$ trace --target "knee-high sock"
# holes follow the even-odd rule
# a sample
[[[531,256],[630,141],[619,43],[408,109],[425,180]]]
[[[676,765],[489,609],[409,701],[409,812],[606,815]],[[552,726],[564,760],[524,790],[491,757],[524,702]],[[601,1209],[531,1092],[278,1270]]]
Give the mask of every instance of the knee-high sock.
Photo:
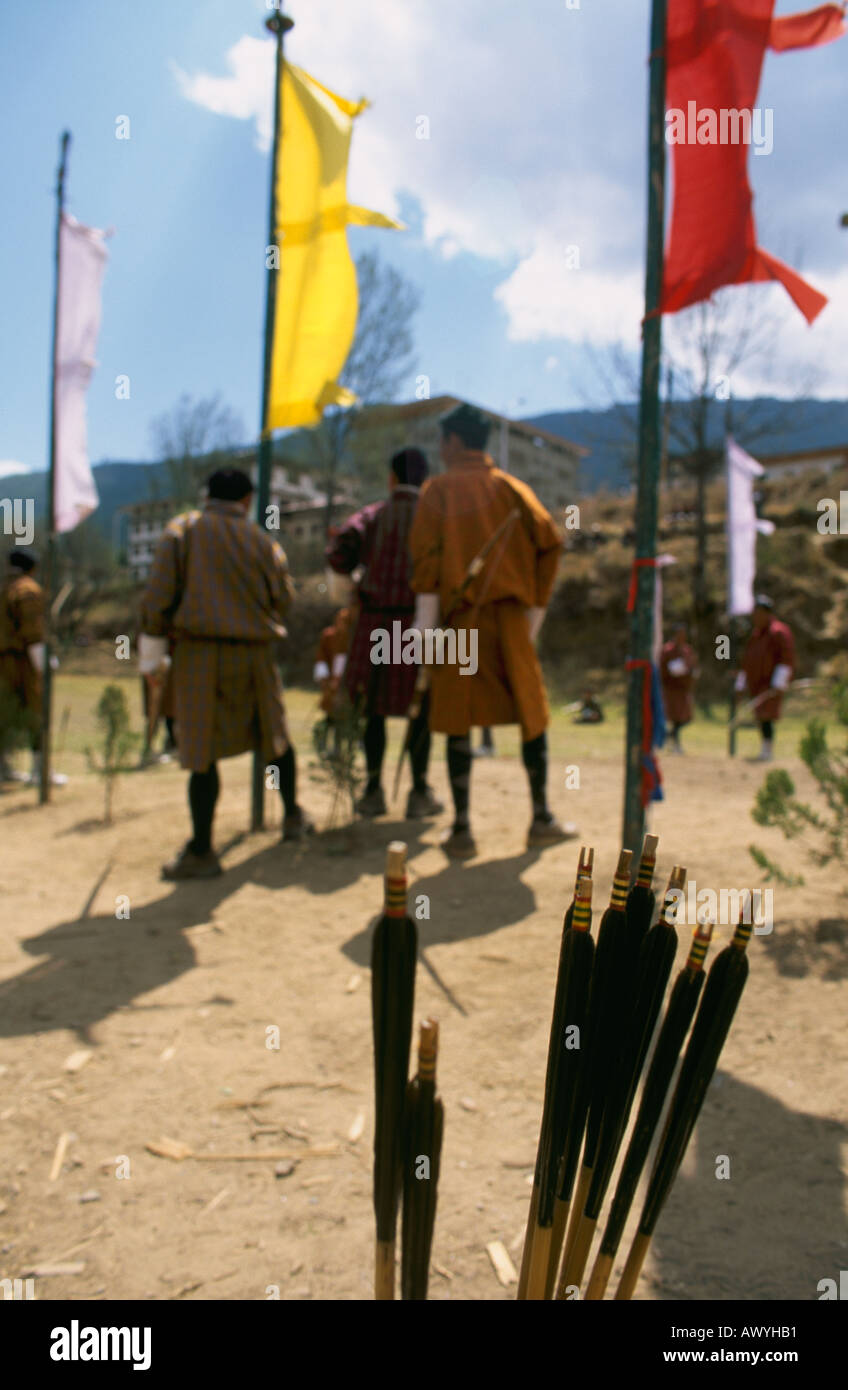
[[[469,822],[469,803],[472,756],[470,735],[447,736],[447,757],[449,778],[455,809],[455,827],[467,827]]]
[[[419,714],[412,723],[410,731],[410,758],[414,787],[417,792],[426,790],[431,741],[429,726],[429,695],[425,693]]]
[[[204,772],[192,772],[189,781],[188,795],[193,827],[193,839],[190,847],[194,853],[201,855],[209,852],[211,848],[211,835],[215,809],[220,787],[217,767],[214,763]]]
[[[290,744],[285,753],[270,766],[275,766],[279,772],[279,787],[286,815],[293,814],[297,809],[296,786],[296,760],[293,745]]]
[[[546,790],[548,765],[546,732],[544,732],[533,739],[522,744],[522,757],[529,781],[534,818],[550,819],[550,814],[547,804]]]
[[[386,739],[385,718],[380,715],[370,715],[367,720],[363,740],[368,778],[366,792],[376,791],[380,784],[382,769],[386,746]]]

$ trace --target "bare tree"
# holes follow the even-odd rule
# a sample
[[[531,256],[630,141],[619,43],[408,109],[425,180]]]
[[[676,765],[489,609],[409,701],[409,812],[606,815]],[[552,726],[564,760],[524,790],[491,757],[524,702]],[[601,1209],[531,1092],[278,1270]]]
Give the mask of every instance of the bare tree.
[[[718,432],[731,431],[747,449],[755,449],[758,440],[789,425],[796,404],[810,396],[815,384],[814,372],[798,381],[795,395],[770,414],[767,423],[751,409],[751,403],[734,399],[733,384],[740,370],[762,365],[764,378],[781,328],[781,317],[764,304],[760,286],[734,286],[718,292],[711,299],[664,320],[664,356],[673,376],[674,396],[665,413],[669,470],[691,479],[695,485],[696,553],[692,576],[692,599],[695,618],[706,615],[711,603],[707,585],[707,486],[722,466],[724,446],[715,442]],[[626,393],[631,400],[638,399],[638,373],[632,356],[617,344],[604,356],[593,354],[593,368],[608,392]],[[633,439],[632,459],[635,465],[638,410],[616,403],[616,415]]]
[[[312,436],[324,477],[326,496],[326,531],[332,526],[334,497],[343,461],[368,467],[366,459],[349,457],[353,450],[353,434],[360,411],[369,404],[394,402],[413,373],[415,356],[412,322],[420,304],[419,292],[396,268],[381,261],[375,252],[364,252],[356,259],[359,305],[356,335],[339,382],[358,396],[358,405],[349,409],[329,408]]]
[[[178,506],[196,505],[201,480],[200,471],[211,472],[244,438],[244,427],[240,417],[221,401],[221,392],[198,400],[184,392],[173,408],[156,416],[149,427],[155,455],[166,465],[169,495]]]

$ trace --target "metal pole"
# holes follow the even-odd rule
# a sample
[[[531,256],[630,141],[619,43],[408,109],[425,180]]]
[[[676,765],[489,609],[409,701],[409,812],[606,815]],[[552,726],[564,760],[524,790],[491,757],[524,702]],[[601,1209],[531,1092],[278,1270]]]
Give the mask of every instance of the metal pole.
[[[256,521],[264,527],[269,502],[272,455],[271,431],[268,426],[278,270],[273,266],[267,270],[264,329],[263,375],[260,434],[257,457]],[[295,22],[278,10],[265,21],[265,27],[276,36],[275,108],[270,181],[268,234],[267,246],[276,246],[278,233],[277,185],[278,152],[282,126],[282,85],[284,62],[284,34],[292,28]],[[253,761],[251,807],[251,831],[261,830],[264,825],[264,764],[261,748],[256,748]]]
[[[737,617],[729,615],[730,674],[728,695],[729,703],[728,754],[731,758],[736,755],[736,727],[734,719],[736,709],[735,672],[739,646],[739,626]],[[725,416],[725,474],[727,477],[727,442],[732,433],[732,394],[727,401]],[[728,580],[730,576],[730,559],[731,541],[729,523],[730,519],[727,499],[726,501],[727,541],[727,556]],[[728,583],[728,591],[732,587]]]
[[[64,209],[64,194],[68,152],[71,136],[66,130],[61,136],[60,157],[56,190],[57,203],[55,241],[55,271],[51,358],[50,429],[47,511],[47,527],[43,581],[45,600],[45,634],[44,667],[42,675],[41,754],[39,805],[49,802],[51,769],[50,762],[50,734],[52,691],[51,646],[51,611],[55,581],[55,483],[57,428],[57,357],[58,349],[61,227]]]
[[[648,218],[641,388],[636,523],[636,560],[654,560],[656,553],[658,490],[661,445],[659,388],[661,345],[661,317],[659,313],[663,265],[665,165],[665,53],[667,0],[653,0],[650,42],[649,157]],[[626,775],[623,826],[623,844],[638,860],[644,834],[645,812],[641,802],[644,667],[638,666],[628,672]],[[630,658],[643,662],[652,660],[655,571],[651,565],[640,565],[634,570],[636,599],[630,629]]]

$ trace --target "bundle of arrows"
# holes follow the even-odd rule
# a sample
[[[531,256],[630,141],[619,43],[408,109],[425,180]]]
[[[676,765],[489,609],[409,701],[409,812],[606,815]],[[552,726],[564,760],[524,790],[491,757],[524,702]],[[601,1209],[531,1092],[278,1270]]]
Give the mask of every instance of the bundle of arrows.
[[[674,867],[656,923],[653,884],[658,838],[647,835],[632,888],[630,850],[621,853],[595,943],[591,935],[593,850],[581,850],[573,900],[565,915],[555,990],[538,1150],[518,1290],[518,1299],[580,1299],[593,1240],[627,1130],[631,1111],[660,1014],[678,943],[674,920],[687,870]],[[649,1178],[643,1210],[615,1297],[628,1300],[633,1295],[657,1222],[681,1164],[749,973],[746,949],[752,928],[752,902],[746,901],[730,944],[716,956],[704,985],[704,963],[713,928],[708,921],[699,922],[685,963],[674,981],[644,1081],[639,1104],[591,1274],[582,1297],[603,1299],[637,1188],[664,1110],[680,1055],[686,1045]]]
[[[407,913],[406,844],[394,841],[387,848],[383,913],[376,925],[372,941],[372,1014],[375,1068],[374,1203],[376,1222],[375,1299],[388,1301],[395,1297],[395,1249],[398,1209],[402,1202],[401,1295],[404,1300],[426,1300],[442,1141],[443,1111],[435,1086],[439,1025],[430,1019],[421,1024],[416,1077],[407,1081],[412,1034],[417,941],[417,928]]]

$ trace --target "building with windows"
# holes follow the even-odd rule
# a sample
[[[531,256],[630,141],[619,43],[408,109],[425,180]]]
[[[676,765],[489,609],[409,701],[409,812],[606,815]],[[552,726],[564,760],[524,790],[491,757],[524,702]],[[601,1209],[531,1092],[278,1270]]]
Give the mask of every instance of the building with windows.
[[[326,517],[326,494],[318,488],[312,475],[303,472],[294,480],[286,468],[275,464],[272,469],[268,503],[277,509],[278,527],[273,527],[291,563],[296,566],[320,565],[323,554]],[[143,584],[148,578],[157,544],[168,522],[180,510],[171,499],[147,499],[121,508],[126,563],[132,579]],[[255,452],[234,460],[256,481]],[[338,491],[334,503],[337,508],[353,505],[349,492]],[[200,493],[197,506],[201,505]]]
[[[479,407],[493,425],[487,449],[497,465],[528,484],[551,513],[560,517],[564,508],[578,501],[580,460],[590,453],[587,449],[531,424],[510,419],[487,409]],[[444,470],[440,460],[440,420],[463,402],[458,398],[446,395],[405,404],[366,407],[359,416],[352,436],[351,449],[355,459],[365,462],[369,472],[382,465],[385,469],[392,454],[404,446],[418,447],[426,454],[433,474]]]

